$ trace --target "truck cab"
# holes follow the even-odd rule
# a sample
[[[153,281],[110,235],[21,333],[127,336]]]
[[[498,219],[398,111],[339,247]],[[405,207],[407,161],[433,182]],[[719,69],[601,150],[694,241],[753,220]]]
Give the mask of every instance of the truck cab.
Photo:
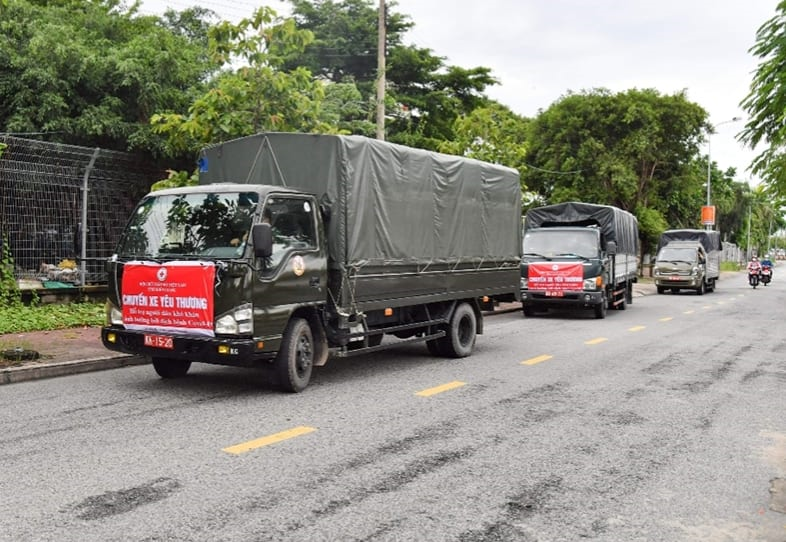
[[[657,254],[653,272],[654,281],[659,295],[669,290],[676,294],[681,290],[691,290],[701,295],[714,289],[714,281],[708,280],[708,256],[700,241],[672,241],[661,247]]]

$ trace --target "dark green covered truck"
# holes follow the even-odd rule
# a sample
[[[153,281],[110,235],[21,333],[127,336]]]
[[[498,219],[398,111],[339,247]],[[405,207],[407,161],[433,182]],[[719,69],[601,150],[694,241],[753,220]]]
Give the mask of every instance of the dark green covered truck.
[[[632,300],[633,285],[638,279],[638,222],[634,215],[617,207],[580,202],[567,202],[530,209],[525,218],[521,271],[521,298],[524,315],[529,316],[553,308],[593,309],[595,318],[605,318],[608,308],[623,310]]]
[[[185,376],[192,362],[237,366],[271,366],[284,390],[299,392],[308,385],[313,367],[324,364],[331,355],[339,357],[371,352],[408,341],[424,341],[432,354],[449,357],[469,356],[483,327],[480,298],[518,296],[521,248],[519,175],[515,170],[474,160],[425,151],[356,136],[264,133],[205,148],[200,158],[200,185],[148,193],[137,206],[107,267],[109,272],[108,323],[102,330],[103,345],[112,350],[148,356],[161,378]]]

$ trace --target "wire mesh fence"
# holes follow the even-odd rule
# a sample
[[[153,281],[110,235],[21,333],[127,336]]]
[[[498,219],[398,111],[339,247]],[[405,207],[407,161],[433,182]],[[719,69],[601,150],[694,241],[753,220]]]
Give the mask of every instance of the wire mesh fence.
[[[0,156],[0,242],[5,241],[14,263],[14,276],[21,281],[28,279],[73,285],[102,284],[107,281],[103,263],[113,252],[121,232],[137,201],[146,193],[154,182],[167,176],[164,172],[133,154],[24,139],[0,134],[0,144],[6,145]]]

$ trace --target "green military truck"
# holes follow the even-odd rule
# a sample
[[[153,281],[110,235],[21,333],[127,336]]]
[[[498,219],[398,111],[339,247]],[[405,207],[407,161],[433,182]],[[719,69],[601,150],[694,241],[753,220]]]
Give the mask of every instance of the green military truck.
[[[653,276],[658,295],[667,292],[677,293],[681,290],[692,290],[698,295],[714,291],[719,278],[722,252],[720,232],[713,230],[689,229],[671,229],[663,232],[660,237],[653,272]]]
[[[102,330],[102,343],[111,350],[148,356],[161,378],[184,377],[193,362],[246,367],[270,366],[284,390],[298,392],[307,387],[314,366],[324,365],[329,358],[368,353],[407,342],[423,341],[434,356],[468,357],[483,326],[480,298],[513,295],[518,299],[521,249],[519,175],[515,170],[470,159],[420,150],[357,136],[264,133],[205,148],[200,159],[200,185],[150,192],[137,206],[109,263],[108,323]]]
[[[591,309],[597,319],[605,318],[609,307],[623,311],[632,301],[633,284],[638,280],[638,222],[634,215],[617,207],[580,202],[567,202],[530,209],[526,214],[524,229],[521,270],[521,299],[524,315],[529,316],[555,308]]]

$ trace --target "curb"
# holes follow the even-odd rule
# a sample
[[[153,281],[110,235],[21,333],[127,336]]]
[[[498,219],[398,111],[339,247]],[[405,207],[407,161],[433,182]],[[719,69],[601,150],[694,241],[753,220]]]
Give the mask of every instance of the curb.
[[[107,357],[60,362],[38,366],[11,367],[0,370],[0,385],[68,375],[140,365],[150,363],[146,358],[135,356]]]

